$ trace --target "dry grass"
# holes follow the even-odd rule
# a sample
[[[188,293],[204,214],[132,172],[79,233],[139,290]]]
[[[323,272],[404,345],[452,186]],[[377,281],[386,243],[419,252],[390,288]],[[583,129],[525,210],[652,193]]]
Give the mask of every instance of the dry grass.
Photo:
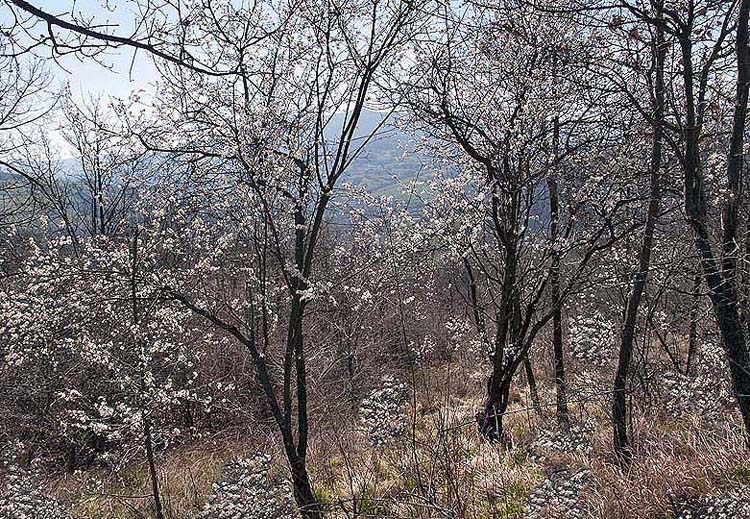
[[[476,396],[482,394],[468,377],[454,377],[447,373],[447,369],[430,371],[431,376],[418,380],[417,405],[412,410],[410,427],[404,440],[379,448],[371,447],[356,423],[347,427],[336,426],[319,431],[311,451],[311,466],[321,499],[328,505],[334,516],[358,516],[401,517],[439,517],[451,510],[466,518],[512,518],[520,511],[524,497],[542,477],[540,470],[520,451],[510,451],[480,441],[473,420],[474,412],[481,403]],[[509,419],[509,427],[520,429],[525,428],[526,417],[520,413]]]
[[[727,488],[750,483],[750,461],[742,441],[739,424],[731,422],[719,427],[699,421],[666,422],[653,417],[637,417],[635,444],[637,454],[634,464],[626,472],[613,462],[608,417],[608,400],[572,404],[572,415],[597,426],[591,433],[592,455],[560,455],[534,463],[527,450],[541,428],[555,422],[550,410],[541,418],[527,410],[529,402],[524,392],[517,394],[505,424],[516,445],[511,451],[481,442],[473,422],[473,413],[480,405],[481,383],[464,374],[443,368],[416,379],[418,389],[407,438],[383,448],[370,447],[358,421],[351,416],[318,417],[309,451],[309,466],[319,500],[326,504],[332,517],[389,517],[428,518],[445,516],[449,510],[463,519],[508,519],[517,517],[530,490],[542,480],[549,465],[563,465],[592,472],[581,503],[585,518],[669,518],[670,496],[678,498],[712,494]],[[195,518],[211,489],[211,483],[221,478],[223,463],[259,450],[272,454],[279,474],[287,474],[277,439],[250,434],[220,435],[160,454],[159,467],[166,518],[171,519]],[[117,473],[94,471],[55,480],[55,493],[71,505],[76,516],[94,519],[150,517],[149,483],[145,463],[136,461]],[[552,401],[551,384],[542,380],[542,401]]]
[[[750,460],[741,435],[741,425],[737,423],[728,423],[718,428],[712,428],[698,420],[689,420],[678,424],[642,419],[636,426],[639,433],[635,445],[637,454],[631,468],[624,470],[614,463],[608,447],[600,445],[598,456],[592,457],[591,466],[594,476],[585,496],[585,504],[590,517],[614,517],[628,519],[670,517],[670,498],[679,499],[710,495],[742,485],[750,484]]]
[[[224,434],[213,438],[199,440],[187,446],[179,446],[160,455],[157,460],[161,495],[166,519],[183,519],[195,517],[210,493],[212,483],[221,479],[224,462],[229,460],[242,458],[259,449],[259,443],[263,438]],[[152,517],[150,480],[145,460],[137,460],[118,471],[95,470],[62,476],[52,482],[55,495],[70,506],[74,517],[90,519],[128,519]],[[275,451],[274,440],[263,445],[267,452],[270,444]]]

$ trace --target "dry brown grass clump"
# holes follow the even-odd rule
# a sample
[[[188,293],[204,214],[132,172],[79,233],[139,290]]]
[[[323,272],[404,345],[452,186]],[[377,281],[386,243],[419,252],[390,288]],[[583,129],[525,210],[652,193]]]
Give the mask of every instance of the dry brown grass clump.
[[[585,493],[583,505],[589,517],[634,519],[674,517],[674,504],[680,501],[722,494],[750,484],[750,460],[742,437],[740,424],[728,423],[720,428],[706,426],[697,419],[676,424],[643,419],[636,423],[637,436],[635,444],[636,455],[632,465],[625,470],[615,463],[608,447],[600,445],[599,454],[591,459],[593,477]]]

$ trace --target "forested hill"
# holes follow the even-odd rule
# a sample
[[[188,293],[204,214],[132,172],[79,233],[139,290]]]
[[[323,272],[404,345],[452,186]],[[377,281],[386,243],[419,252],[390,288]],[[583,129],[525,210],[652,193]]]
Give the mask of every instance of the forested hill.
[[[365,187],[374,195],[386,195],[401,196],[399,185],[418,178],[425,162],[425,158],[414,152],[413,137],[406,135],[390,124],[385,124],[378,129],[384,115],[378,112],[368,111],[362,114],[355,139],[365,139],[374,132],[374,136],[370,139],[362,153],[353,163],[346,175],[345,180],[354,185]]]
[[[378,129],[385,115],[374,111],[365,111],[358,125],[358,129],[355,135],[355,146],[359,146],[364,139],[370,138],[362,152],[354,161],[344,176],[344,181],[354,185],[367,188],[370,193],[377,196],[402,196],[401,185],[406,184],[418,177],[426,159],[413,151],[413,138],[389,124],[384,124]],[[66,171],[73,175],[79,172],[80,166],[77,158],[69,158],[61,161],[61,170]],[[343,121],[343,116],[337,116],[334,120],[329,133],[329,140],[335,143],[336,131]],[[0,175],[5,173],[0,169]]]

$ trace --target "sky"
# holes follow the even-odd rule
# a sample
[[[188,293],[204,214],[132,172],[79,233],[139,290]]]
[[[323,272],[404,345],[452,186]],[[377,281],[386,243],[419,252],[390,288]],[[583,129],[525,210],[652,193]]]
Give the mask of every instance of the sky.
[[[151,91],[159,76],[150,57],[143,50],[134,54],[134,49],[123,46],[98,55],[102,63],[98,63],[91,58],[80,58],[75,55],[69,55],[47,60],[47,65],[54,78],[54,88],[62,91],[64,85],[68,85],[75,101],[80,103],[98,99],[104,104],[111,98],[127,99],[130,93],[136,90]],[[99,30],[122,36],[129,36],[132,32],[134,20],[138,19],[137,15],[130,11],[134,3],[127,0],[27,0],[34,6],[46,12],[65,18],[70,19],[72,14],[75,18],[95,20],[96,24],[104,24],[108,27]],[[59,133],[51,130],[50,138],[58,149],[61,158],[69,158],[73,156],[73,152]],[[0,2],[0,23],[7,25],[11,15],[6,4]],[[39,54],[47,58],[51,55],[49,49],[45,49]],[[43,32],[47,29],[40,23],[34,30]],[[55,32],[64,33],[61,28]]]
[[[149,90],[157,78],[157,73],[150,58],[142,51],[134,55],[133,48],[121,47],[99,56],[101,64],[91,59],[80,59],[73,55],[59,57],[57,61],[50,59],[46,62],[48,69],[54,78],[53,89],[61,91],[65,85],[69,85],[72,95],[77,102],[85,102],[91,99],[99,99],[104,103],[111,97],[126,99],[131,92],[142,89]],[[123,0],[28,0],[32,5],[52,14],[69,16],[72,11],[80,18],[93,18],[99,23],[108,24],[110,33],[126,36],[131,32],[134,15],[128,11],[129,2]],[[51,130],[49,137],[58,150],[61,158],[68,158],[72,156],[72,151],[58,132]],[[0,4],[0,22],[6,26],[11,15],[6,4]],[[46,48],[39,55],[46,58],[52,56]],[[44,31],[40,24],[34,29]],[[103,6],[110,3],[109,9]]]
[[[64,69],[56,65],[52,71],[60,85],[68,83],[74,96],[79,100],[84,99],[89,96],[100,97],[112,96],[125,99],[133,90],[146,89],[156,80],[156,74],[152,63],[143,56],[137,56],[131,70],[131,63],[133,56],[132,50],[122,49],[115,54],[111,54],[104,58],[109,68],[92,61],[81,62],[76,59],[68,59],[63,62]]]
[[[50,68],[60,85],[68,82],[73,93],[79,100],[91,96],[104,96],[127,97],[130,92],[136,89],[146,88],[157,79],[156,72],[150,60],[143,52],[138,53],[133,63],[133,49],[122,48],[113,50],[102,56],[103,66],[89,59],[81,60],[73,56],[64,57],[60,61],[61,67],[51,63]],[[102,0],[29,0],[41,9],[54,14],[75,12],[86,17],[95,17],[99,21],[112,25],[110,32],[121,35],[128,35],[132,27],[133,15],[128,11],[129,3],[122,0],[112,0],[110,9],[104,9]]]

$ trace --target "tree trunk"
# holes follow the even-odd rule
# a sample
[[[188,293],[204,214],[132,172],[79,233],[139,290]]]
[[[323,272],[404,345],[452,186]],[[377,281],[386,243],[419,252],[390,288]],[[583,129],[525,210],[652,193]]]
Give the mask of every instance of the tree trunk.
[[[158,481],[158,475],[156,470],[155,461],[153,450],[151,430],[149,419],[143,414],[144,440],[149,470],[149,474],[151,481],[152,492],[154,508],[154,515],[155,519],[163,519],[163,513]]]
[[[727,189],[729,196],[724,197],[724,203],[722,219],[723,231],[722,274],[732,287],[736,286],[737,258],[740,250],[737,232],[739,221],[739,207],[742,200],[741,194],[742,167],[744,160],[744,136],[748,111],[748,97],[750,93],[750,35],[748,31],[748,20],[750,16],[750,0],[742,0],[740,7],[736,40],[737,76],[735,105],[729,151],[727,162]]]
[[[320,519],[324,517],[323,508],[315,496],[313,490],[306,468],[304,459],[296,456],[290,465],[292,476],[294,496],[300,514],[303,519]]]
[[[556,391],[556,413],[558,423],[562,430],[567,432],[570,428],[570,420],[569,411],[567,403],[567,391],[563,352],[561,311],[559,307],[555,311],[553,317],[553,339],[554,361],[554,368]],[[559,284],[558,286],[558,298],[559,296]]]
[[[654,118],[652,123],[653,135],[650,170],[649,202],[641,247],[639,253],[637,271],[633,274],[631,290],[627,300],[624,320],[622,329],[617,369],[614,382],[612,407],[613,445],[619,459],[626,463],[632,459],[632,451],[627,435],[627,384],[630,364],[634,347],[635,331],[640,303],[647,279],[653,245],[654,233],[659,213],[661,194],[661,174],[664,103],[664,67],[666,52],[663,27],[657,26],[654,45],[655,73]],[[661,18],[663,5],[660,1],[657,5],[657,16]]]
[[[743,254],[740,285],[745,288],[741,301],[741,317],[743,320],[745,328],[746,337],[750,337],[750,294],[748,294],[747,289],[750,285],[750,270],[747,266],[750,262],[750,219],[745,222],[744,256]],[[745,214],[747,214],[750,208],[746,207]],[[747,205],[747,200],[744,201]]]
[[[557,247],[559,220],[559,192],[556,172],[551,172],[548,178],[548,183],[550,210],[550,238],[552,245],[552,262],[550,276],[550,286],[552,302],[554,309],[552,321],[553,325],[553,336],[554,370],[556,393],[556,414],[558,423],[562,430],[567,432],[570,428],[570,421],[567,403],[567,395],[563,352],[561,296],[560,285],[560,256]],[[553,131],[553,156],[556,162],[559,155],[559,118],[555,116]]]
[[[323,517],[323,509],[314,494],[306,467],[306,457],[309,429],[308,425],[307,404],[306,372],[303,330],[303,324],[305,313],[305,305],[298,294],[294,296],[290,316],[288,343],[288,351],[293,352],[296,387],[297,440],[295,445],[293,439],[287,449],[287,454],[292,476],[295,500],[301,515],[304,519],[318,519]],[[288,371],[285,370],[285,381],[284,404],[286,420],[286,424],[289,428],[289,436],[292,437],[291,403],[292,397],[288,387],[289,381],[288,376],[292,372],[290,363]],[[291,363],[292,359],[287,355],[286,362]]]
[[[533,409],[538,416],[542,416],[542,410],[540,400],[539,398],[537,385],[531,362],[527,354],[524,359],[524,367]]]
[[[750,352],[747,345],[737,290],[737,257],[740,251],[737,229],[739,225],[739,207],[741,202],[742,166],[744,162],[744,142],[750,89],[750,0],[742,0],[739,9],[736,41],[737,77],[735,106],[727,167],[727,188],[729,195],[724,198],[723,225],[723,244],[722,271],[724,279],[725,300],[729,307],[723,310],[720,322],[725,321],[723,328],[727,329],[725,342],[734,376],[733,385],[745,426],[746,441],[750,446]]]
[[[509,446],[510,442],[504,433],[503,418],[510,402],[510,385],[519,362],[509,362],[504,353],[505,343],[509,336],[515,347],[520,344],[521,325],[520,302],[514,289],[504,295],[505,304],[501,308],[501,315],[505,317],[499,321],[496,336],[496,349],[492,357],[493,365],[493,371],[488,383],[488,394],[480,427],[480,432],[484,438],[491,442],[499,442]],[[533,388],[532,401],[537,400],[535,379],[527,356],[523,358],[527,370],[527,378],[530,374],[529,385]],[[513,278],[513,284],[504,286],[515,287],[515,261],[507,268],[506,281]]]
[[[509,338],[514,338],[517,332],[520,309],[516,292],[517,278],[516,274],[517,262],[515,236],[515,227],[512,231],[504,230],[498,216],[495,197],[493,197],[493,218],[497,229],[511,237],[505,244],[505,260],[500,300],[497,312],[497,322],[493,344],[494,348],[490,355],[492,371],[487,383],[487,397],[483,411],[477,417],[481,436],[491,442],[505,442],[502,419],[509,403],[510,381],[507,370],[511,368],[506,361],[506,344]],[[476,321],[481,333],[489,340],[481,315],[478,311],[476,296],[476,284],[469,268],[470,285]],[[511,219],[515,219],[517,204],[514,200]]]
[[[746,439],[750,444],[750,356],[745,339],[745,332],[739,312],[738,297],[735,285],[736,230],[744,135],[748,104],[748,90],[750,79],[750,49],[748,45],[748,21],[750,13],[750,0],[742,0],[739,12],[736,43],[738,74],[734,116],[727,170],[729,196],[725,197],[723,216],[723,257],[720,265],[714,254],[708,229],[707,214],[708,210],[703,183],[700,159],[701,114],[696,113],[694,81],[692,62],[692,42],[688,33],[681,34],[679,40],[684,65],[683,76],[686,104],[686,123],[684,132],[685,150],[683,163],[685,212],[694,232],[696,249],[699,255],[711,302],[718,321],[723,347],[728,359],[733,390],[743,419]]]
[[[508,440],[504,434],[503,423],[503,416],[508,407],[510,394],[510,385],[502,382],[504,378],[500,372],[493,372],[488,382],[488,394],[483,411],[477,415],[477,420],[481,436],[489,442],[500,442],[504,443]]]
[[[702,279],[701,273],[695,275],[693,282],[693,289],[690,313],[688,348],[685,372],[686,375],[690,375],[691,370],[697,347],[697,315],[699,310],[700,296],[699,292]]]

